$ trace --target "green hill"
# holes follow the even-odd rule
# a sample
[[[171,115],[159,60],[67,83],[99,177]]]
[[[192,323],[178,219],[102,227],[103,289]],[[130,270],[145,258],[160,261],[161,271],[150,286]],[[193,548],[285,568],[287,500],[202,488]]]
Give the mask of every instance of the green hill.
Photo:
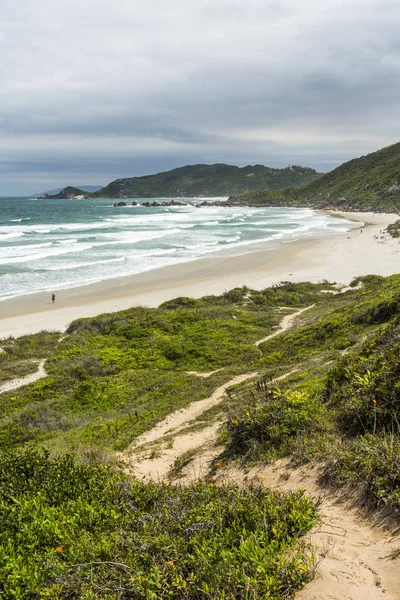
[[[70,199],[76,196],[86,195],[86,192],[78,188],[71,186],[67,186],[58,193],[54,194],[49,194],[45,193],[39,197],[41,198],[50,199]]]
[[[338,208],[356,210],[390,212],[400,210],[400,187],[398,183],[400,179],[400,142],[370,154],[349,161],[306,186],[302,190],[286,189],[243,194],[240,198],[231,198],[232,201],[247,202],[256,204],[279,205],[292,205],[311,206],[319,208]]]
[[[166,197],[217,196],[229,196],[262,189],[277,189],[285,187],[301,188],[321,176],[315,170],[307,167],[293,166],[282,169],[277,169],[259,165],[240,167],[223,164],[217,164],[211,165],[199,164],[186,166],[162,173],[140,177],[118,179],[91,195],[91,197],[126,198]]]

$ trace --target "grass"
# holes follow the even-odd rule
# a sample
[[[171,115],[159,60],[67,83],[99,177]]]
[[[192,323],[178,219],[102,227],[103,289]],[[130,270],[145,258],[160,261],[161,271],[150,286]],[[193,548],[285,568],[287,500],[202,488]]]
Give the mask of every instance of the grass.
[[[174,463],[174,464],[170,474],[171,477],[175,477],[179,476],[182,471],[186,466],[190,464],[196,455],[198,449],[191,449],[178,456]]]
[[[97,445],[110,450],[123,450],[138,436],[175,410],[185,407],[193,401],[208,397],[217,387],[230,379],[232,375],[257,366],[262,353],[255,345],[255,341],[272,332],[280,320],[279,306],[303,306],[323,295],[320,290],[330,287],[327,283],[318,285],[306,284],[283,284],[260,293],[240,287],[219,296],[211,296],[200,299],[179,298],[165,303],[157,309],[136,308],[94,318],[76,320],[69,328],[66,337],[56,346],[57,334],[43,334],[9,341],[7,348],[13,348],[14,357],[48,356],[46,367],[48,377],[22,389],[3,394],[0,410],[0,447],[11,449],[24,444],[42,444],[53,451]],[[224,369],[208,378],[189,376],[186,371],[212,371],[220,368]]]
[[[70,598],[105,599],[129,598],[168,599],[209,599],[269,598],[277,600],[292,597],[313,575],[313,557],[300,538],[317,522],[313,505],[301,492],[285,496],[258,487],[240,488],[199,483],[185,488],[133,482],[103,465],[77,463],[70,455],[51,460],[47,454],[32,450],[0,455],[0,596],[6,600],[18,598],[47,598],[57,600]]]

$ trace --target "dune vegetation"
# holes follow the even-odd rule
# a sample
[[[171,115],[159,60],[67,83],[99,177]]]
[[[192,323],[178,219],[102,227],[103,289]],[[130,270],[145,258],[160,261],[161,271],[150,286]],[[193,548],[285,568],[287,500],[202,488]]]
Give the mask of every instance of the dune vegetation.
[[[285,496],[256,485],[241,487],[209,480],[184,487],[163,483],[137,481],[121,471],[120,455],[143,433],[174,411],[211,395],[215,389],[239,373],[258,372],[257,377],[240,385],[191,426],[195,430],[214,420],[225,421],[219,434],[222,464],[270,463],[287,456],[294,464],[321,463],[321,485],[353,486],[373,505],[396,509],[400,508],[400,334],[400,276],[387,277],[370,276],[357,279],[342,294],[333,284],[286,283],[261,291],[238,288],[217,297],[179,298],[154,309],[137,308],[73,322],[65,335],[45,333],[0,341],[1,382],[28,372],[27,362],[46,359],[46,378],[1,394],[0,423],[0,596],[7,599],[29,598],[146,599],[169,598],[184,599],[291,598],[316,572],[312,551],[302,539],[318,520],[317,510],[302,492]],[[305,307],[293,327],[265,341],[259,342],[275,331],[284,316]],[[189,451],[174,462],[176,473],[192,459],[194,453]],[[288,375],[278,383],[269,383],[280,375]],[[205,378],[195,373],[216,372]]]

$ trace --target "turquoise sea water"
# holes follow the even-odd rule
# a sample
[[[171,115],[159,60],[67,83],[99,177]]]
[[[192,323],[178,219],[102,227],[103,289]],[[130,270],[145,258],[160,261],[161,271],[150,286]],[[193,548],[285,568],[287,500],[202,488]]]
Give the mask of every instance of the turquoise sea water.
[[[353,225],[343,219],[329,217],[309,209],[287,208],[231,208],[211,207],[203,208],[189,207],[148,208],[137,206],[114,208],[110,200],[47,200],[12,198],[0,198],[0,299],[45,290],[65,288],[150,270],[155,268],[192,260],[223,251],[250,251],[258,242],[273,241],[279,252],[279,245],[302,238],[344,232]],[[194,205],[204,199],[189,199]]]

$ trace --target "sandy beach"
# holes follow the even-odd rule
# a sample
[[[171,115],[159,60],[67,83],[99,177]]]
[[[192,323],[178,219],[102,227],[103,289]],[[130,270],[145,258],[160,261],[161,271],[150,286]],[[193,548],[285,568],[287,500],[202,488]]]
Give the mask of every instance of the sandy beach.
[[[157,269],[136,275],[107,280],[90,285],[56,291],[56,304],[51,304],[51,295],[47,292],[22,296],[0,302],[0,338],[34,333],[44,329],[63,331],[73,319],[126,309],[138,305],[153,307],[167,300],[180,296],[200,297],[204,295],[219,294],[234,287],[245,285],[257,289],[261,289],[283,281],[308,281],[317,282],[325,279],[340,284],[348,284],[355,276],[370,274],[388,275],[400,272],[400,241],[380,234],[382,230],[399,218],[394,214],[351,213],[335,212],[335,216],[339,215],[358,222],[359,226],[346,233],[289,243],[275,252],[271,245],[247,247],[245,253],[232,256],[218,255],[194,261]]]

